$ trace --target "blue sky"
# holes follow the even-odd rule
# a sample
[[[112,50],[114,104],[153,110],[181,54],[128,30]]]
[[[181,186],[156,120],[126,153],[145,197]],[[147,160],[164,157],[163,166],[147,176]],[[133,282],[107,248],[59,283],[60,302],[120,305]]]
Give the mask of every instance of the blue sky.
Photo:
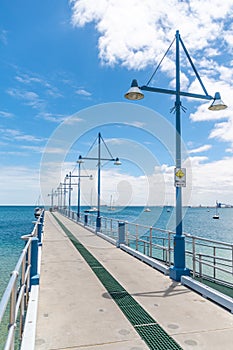
[[[175,103],[171,96],[147,93],[141,102],[129,103],[123,96],[129,87],[132,79],[136,78],[140,85],[145,85],[172,41],[178,29],[209,94],[219,91],[229,109],[218,112],[208,111],[208,102],[183,99],[182,104],[188,109],[182,116],[182,132],[184,148],[183,161],[187,171],[187,186],[184,190],[184,204],[199,205],[214,205],[215,201],[233,204],[233,126],[231,101],[233,100],[232,73],[233,28],[231,17],[233,6],[232,1],[185,1],[169,0],[157,3],[152,0],[140,2],[135,0],[123,1],[102,0],[94,2],[90,0],[75,1],[59,0],[41,1],[19,0],[12,2],[2,0],[0,4],[0,77],[1,183],[0,204],[34,204],[41,193],[45,203],[49,201],[47,194],[58,186],[67,172],[73,171],[79,154],[85,155],[100,131],[113,155],[122,159],[122,166],[116,169],[112,164],[102,164],[102,202],[107,203],[112,193],[118,205],[133,204],[174,204],[174,139],[175,116],[169,112]],[[174,89],[175,69],[174,44],[152,81],[151,86]],[[202,93],[189,64],[181,51],[181,90]],[[82,203],[88,202],[91,189],[96,187],[96,165],[86,162],[83,172],[95,174],[92,184],[83,178]],[[61,131],[64,144],[58,143],[57,137]],[[77,201],[74,193],[73,202]]]

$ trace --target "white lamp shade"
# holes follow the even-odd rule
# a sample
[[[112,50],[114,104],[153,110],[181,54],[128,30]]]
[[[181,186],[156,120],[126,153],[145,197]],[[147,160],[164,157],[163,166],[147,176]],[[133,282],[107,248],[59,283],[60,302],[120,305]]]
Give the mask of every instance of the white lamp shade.
[[[212,111],[217,111],[226,109],[227,107],[221,99],[220,93],[216,91],[214,99],[210,106],[207,108]]]
[[[144,98],[144,95],[138,86],[138,84],[136,79],[135,78],[132,82],[131,86],[127,93],[123,96],[127,99],[132,100],[140,100]]]

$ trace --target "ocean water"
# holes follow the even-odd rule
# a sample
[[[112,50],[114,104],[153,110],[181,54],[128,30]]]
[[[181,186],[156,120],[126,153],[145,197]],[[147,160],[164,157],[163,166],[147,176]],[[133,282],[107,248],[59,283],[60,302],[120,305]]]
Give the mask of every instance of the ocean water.
[[[20,238],[22,235],[31,233],[34,226],[32,222],[34,219],[34,207],[26,206],[0,206],[0,299],[6,287],[10,277],[10,274],[13,270],[18,260],[22,250],[24,246],[24,242]]]
[[[15,266],[23,248],[24,244],[20,237],[31,232],[33,228],[34,214],[34,206],[0,206],[0,299],[6,287],[11,273]],[[205,208],[199,207],[197,208],[183,208],[184,217],[183,224],[183,231],[196,236],[233,244],[233,208],[219,208],[220,220],[215,220],[212,218],[215,213],[215,208]],[[113,211],[109,211],[104,206],[101,210],[101,216],[105,216],[124,221],[132,222],[147,226],[152,226],[163,229],[167,229],[175,231],[175,209],[171,207],[169,212],[164,207],[151,207],[151,212],[144,212],[144,207],[124,207],[117,208]],[[76,207],[72,207],[72,210],[76,211]],[[82,210],[86,209],[83,206]]]

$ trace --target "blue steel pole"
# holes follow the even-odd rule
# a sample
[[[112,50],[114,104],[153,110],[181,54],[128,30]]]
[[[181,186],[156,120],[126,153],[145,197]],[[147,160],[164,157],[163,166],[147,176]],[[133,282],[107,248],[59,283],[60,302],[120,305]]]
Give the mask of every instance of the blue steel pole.
[[[101,144],[101,135],[102,134],[98,133],[98,207],[96,223],[96,230],[97,232],[100,231],[101,226],[100,209],[100,184],[101,180],[100,178],[101,158],[101,152],[100,148]]]
[[[64,199],[63,206],[65,211],[66,207],[66,177],[64,183],[64,187],[63,194],[64,196],[63,201]]]
[[[32,237],[31,242],[31,258],[30,265],[31,263],[30,278],[30,289],[32,285],[38,285],[39,283],[38,264],[38,241],[39,241],[37,237]]]
[[[68,210],[68,214],[70,218],[71,203],[71,171],[69,174],[69,199]]]
[[[182,187],[176,187],[176,233],[174,237],[174,266],[170,270],[170,277],[176,281],[180,281],[182,275],[189,275],[190,270],[185,267],[185,238],[183,234],[182,209]],[[180,60],[179,43],[180,39],[179,30],[176,33],[176,99],[175,103],[176,117],[176,169],[180,169],[182,165],[181,158],[181,111],[180,88]]]
[[[80,181],[80,169],[81,165],[79,162],[78,167],[78,205],[77,218],[79,222],[80,219],[80,184],[81,186]]]
[[[63,191],[61,183],[60,184],[58,188],[59,194],[59,209],[62,209],[62,204],[63,196],[62,198],[63,194]]]
[[[181,158],[181,110],[182,110],[180,97],[182,96],[196,98],[207,100],[214,100],[209,108],[211,110],[222,110],[228,107],[221,101],[219,93],[216,93],[214,98],[208,94],[194,65],[181,39],[178,31],[176,31],[176,89],[174,90],[157,88],[146,85],[139,87],[135,78],[132,82],[130,90],[125,95],[126,98],[130,100],[141,100],[144,96],[141,92],[141,90],[174,95],[176,96],[175,104],[176,118],[176,171],[180,170],[182,165]],[[174,237],[174,266],[170,268],[170,277],[175,280],[180,281],[182,275],[190,275],[190,270],[185,267],[185,236],[183,235],[182,220],[182,189],[179,183],[176,186],[176,233]],[[201,85],[205,95],[198,94],[180,91],[180,57],[179,46],[180,42],[198,80]]]

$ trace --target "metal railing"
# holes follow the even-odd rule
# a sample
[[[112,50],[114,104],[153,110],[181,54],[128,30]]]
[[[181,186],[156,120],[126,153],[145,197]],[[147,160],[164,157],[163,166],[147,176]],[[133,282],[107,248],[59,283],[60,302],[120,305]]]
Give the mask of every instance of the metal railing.
[[[233,244],[212,240],[184,233],[186,237],[186,248],[185,252],[186,258],[186,265],[191,271],[193,278],[206,278],[214,282],[233,288]],[[140,252],[145,255],[160,261],[169,267],[173,265],[174,257],[174,238],[175,232],[129,222],[125,221],[125,244],[135,250]],[[124,221],[106,217],[101,217],[101,227],[100,232],[112,238],[117,242],[118,236],[118,229],[119,223]],[[96,226],[96,215],[87,213],[82,213],[79,222],[95,230]],[[74,212],[69,215],[67,210],[63,210],[61,213],[77,221],[77,217]]]
[[[15,342],[20,342],[23,332],[25,316],[28,304],[31,285],[33,284],[32,280],[37,272],[37,256],[35,256],[35,251],[37,251],[37,246],[41,241],[41,236],[44,214],[44,210],[42,210],[40,215],[35,224],[31,234],[20,237],[27,242],[26,243],[14,270],[12,271],[10,279],[0,302],[0,326],[5,326],[4,337],[6,340],[4,346],[4,350],[15,350]],[[9,320],[8,324],[1,324],[8,318]],[[19,339],[16,339],[16,328],[19,335]]]
[[[202,238],[186,234],[186,255],[187,259],[190,263],[190,268],[192,269],[193,277],[207,278],[216,282],[220,282],[229,287],[233,287],[233,244],[212,240],[206,238]]]

